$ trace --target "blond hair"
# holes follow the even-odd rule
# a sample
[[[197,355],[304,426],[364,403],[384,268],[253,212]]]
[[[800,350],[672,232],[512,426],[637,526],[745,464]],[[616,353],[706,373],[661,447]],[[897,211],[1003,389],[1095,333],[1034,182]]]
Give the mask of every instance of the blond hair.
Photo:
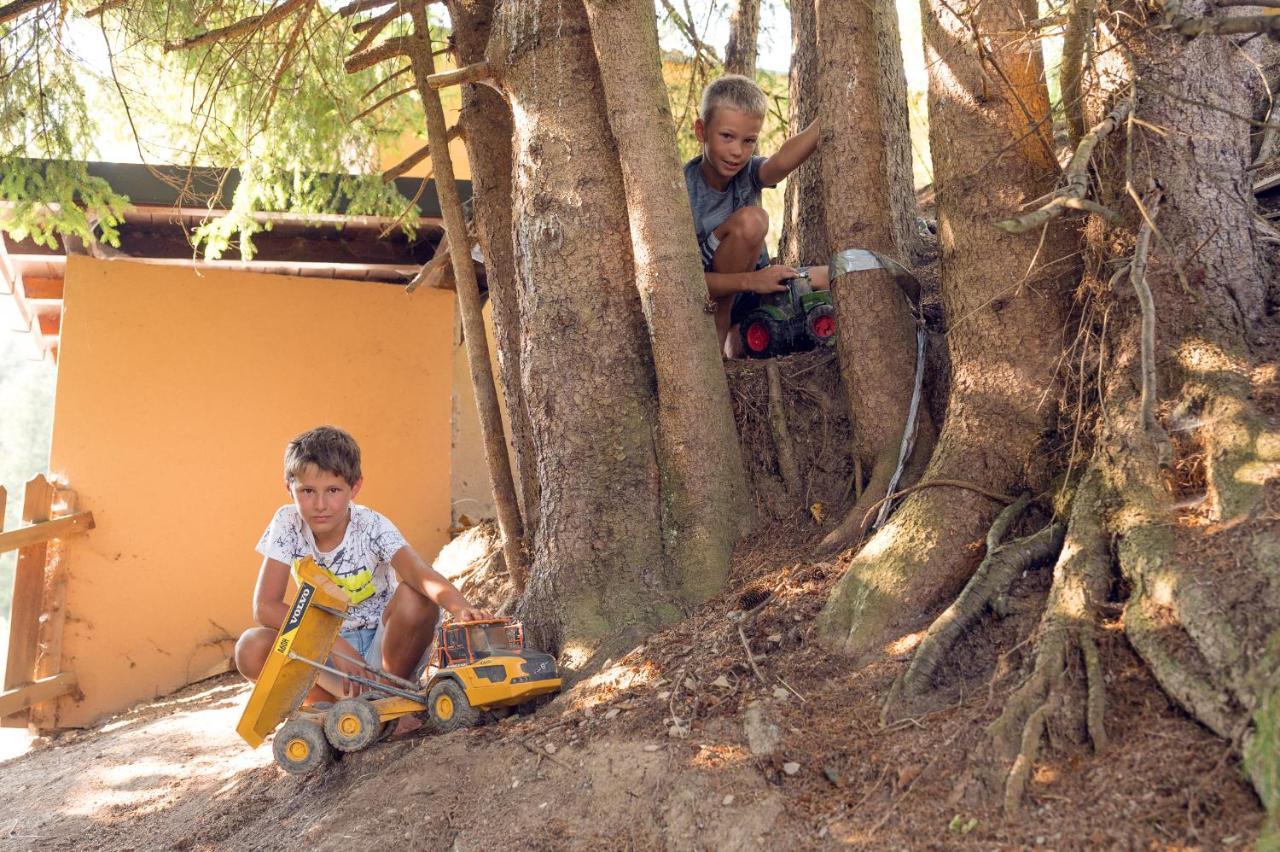
[[[320,470],[340,477],[353,487],[361,478],[361,455],[359,446],[351,435],[343,430],[332,426],[321,426],[298,435],[287,446],[284,459],[284,468],[286,482],[291,484],[309,467],[313,465]]]
[[[710,122],[713,112],[717,107],[726,106],[737,109],[750,116],[763,119],[767,111],[767,99],[765,93],[754,81],[742,75],[726,74],[709,84],[703,91],[700,110],[700,118],[705,124]]]

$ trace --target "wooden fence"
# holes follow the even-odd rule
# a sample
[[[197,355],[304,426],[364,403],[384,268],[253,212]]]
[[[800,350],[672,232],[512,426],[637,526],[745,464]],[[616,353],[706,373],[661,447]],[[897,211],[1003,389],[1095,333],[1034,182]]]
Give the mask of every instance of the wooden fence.
[[[26,483],[22,516],[23,526],[8,532],[2,531],[7,492],[0,486],[0,553],[18,549],[10,614],[8,654],[0,700],[0,724],[7,727],[32,726],[44,731],[56,727],[53,699],[78,691],[74,672],[62,670],[62,639],[65,620],[66,575],[60,540],[94,528],[92,513],[75,511],[75,493],[38,475]]]

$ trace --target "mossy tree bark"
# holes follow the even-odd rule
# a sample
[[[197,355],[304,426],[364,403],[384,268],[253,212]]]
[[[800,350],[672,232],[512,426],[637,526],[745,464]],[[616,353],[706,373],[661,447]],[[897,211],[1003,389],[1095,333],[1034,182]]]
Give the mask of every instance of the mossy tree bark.
[[[827,253],[859,247],[901,259],[911,254],[915,223],[905,92],[895,10],[890,0],[815,0],[817,20],[821,182],[824,201]],[[896,467],[912,394],[916,355],[916,335],[910,304],[891,274],[883,268],[844,273],[832,279],[838,329],[837,351],[855,430],[854,452],[870,476],[863,495],[821,545],[832,552],[858,541],[867,528],[863,520],[869,505],[884,496]],[[933,447],[933,423],[925,409],[921,415],[912,458],[917,473]]]
[[[1047,95],[1038,45],[1012,34],[1022,20],[1034,18],[1034,3],[1023,0],[993,0],[966,12],[945,2],[923,4],[924,31],[930,76],[930,131],[937,196],[943,296],[950,326],[947,341],[953,371],[945,424],[922,480],[962,480],[999,494],[1025,480],[1029,459],[1054,412],[1049,393],[1065,321],[1066,293],[1079,267],[1067,258],[1075,247],[1074,230],[1057,221],[1046,234],[1011,235],[991,227],[992,210],[1013,209],[1051,190],[1057,171],[1049,136]],[[829,643],[855,653],[865,651],[889,629],[928,616],[959,590],[977,566],[976,560],[958,558],[969,544],[982,538],[1001,506],[986,496],[968,488],[937,487],[913,493],[857,556],[820,616],[820,630]],[[988,51],[983,61],[966,48],[971,24],[983,32]]]

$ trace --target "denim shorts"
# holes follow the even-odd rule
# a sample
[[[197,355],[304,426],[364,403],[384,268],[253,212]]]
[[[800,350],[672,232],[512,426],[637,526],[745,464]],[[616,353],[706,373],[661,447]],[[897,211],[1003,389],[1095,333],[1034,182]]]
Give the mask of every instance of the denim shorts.
[[[342,630],[339,635],[353,646],[359,654],[368,664],[380,669],[382,665],[381,655],[382,635],[385,626],[380,622],[377,627],[356,628],[347,630]]]

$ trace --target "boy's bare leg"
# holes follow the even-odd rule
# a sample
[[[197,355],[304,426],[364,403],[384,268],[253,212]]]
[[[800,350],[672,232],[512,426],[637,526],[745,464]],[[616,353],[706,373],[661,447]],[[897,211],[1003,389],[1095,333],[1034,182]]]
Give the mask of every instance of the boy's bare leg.
[[[278,633],[265,627],[254,627],[246,630],[237,641],[234,656],[237,668],[242,675],[255,683],[261,673]],[[334,700],[334,693],[321,685],[318,679],[304,699],[305,704]],[[340,686],[340,681],[334,676],[322,672],[319,677],[331,679],[330,686]]]
[[[382,667],[386,671],[402,678],[410,677],[432,641],[439,613],[439,606],[404,582],[397,587],[384,613],[384,632],[382,650]]]
[[[733,212],[714,232],[720,242],[713,257],[712,270],[719,273],[743,273],[753,271],[758,261],[767,235],[769,222],[768,213],[759,207],[743,207]],[[736,294],[727,294],[716,299],[715,321],[720,344],[723,350],[730,334],[732,307]],[[741,356],[740,345],[735,339],[729,339],[729,353],[731,357]]]

